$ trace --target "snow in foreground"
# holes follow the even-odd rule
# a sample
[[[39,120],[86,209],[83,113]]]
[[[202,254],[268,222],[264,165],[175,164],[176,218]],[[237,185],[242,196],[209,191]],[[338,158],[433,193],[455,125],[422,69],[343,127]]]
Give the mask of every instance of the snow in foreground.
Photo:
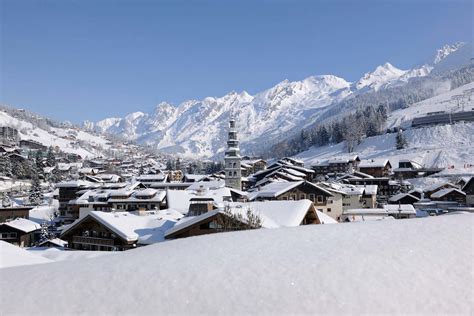
[[[332,225],[322,225],[218,234],[178,240],[149,246],[111,256],[1,269],[0,276],[1,284],[16,284],[1,292],[0,305],[4,314],[167,314],[171,313],[186,314],[208,313],[212,314],[363,313],[398,313],[437,314],[454,313],[469,314],[473,312],[473,239],[474,215],[462,214],[420,219]]]
[[[52,261],[48,259],[31,253],[23,249],[9,243],[0,240],[0,268],[38,264],[47,263]],[[4,281],[1,281],[0,284],[3,288]],[[1,294],[3,297],[3,292]]]

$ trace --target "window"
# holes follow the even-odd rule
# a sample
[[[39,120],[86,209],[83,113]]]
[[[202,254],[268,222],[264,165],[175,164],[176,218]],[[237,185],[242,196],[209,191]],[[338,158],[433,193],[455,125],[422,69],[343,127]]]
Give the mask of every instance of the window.
[[[317,201],[318,203],[322,203],[323,201],[323,196],[319,195],[317,197]]]
[[[300,194],[300,200],[306,199],[306,195],[307,194],[304,193]]]
[[[327,208],[327,212],[331,212],[331,208]]]
[[[315,194],[311,193],[309,194],[309,198],[313,203],[315,200]]]
[[[297,195],[296,194],[292,194],[291,197],[292,200],[296,200],[297,199]]]

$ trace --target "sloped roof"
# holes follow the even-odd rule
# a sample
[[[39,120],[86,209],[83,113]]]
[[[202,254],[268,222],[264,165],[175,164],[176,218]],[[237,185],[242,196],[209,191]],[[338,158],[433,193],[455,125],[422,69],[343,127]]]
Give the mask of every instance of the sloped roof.
[[[299,226],[312,206],[312,202],[308,200],[300,200],[298,201],[270,201],[243,203],[235,202],[229,203],[217,210],[210,211],[198,216],[185,217],[181,220],[172,228],[167,231],[165,236],[168,236],[179,231],[206,220],[220,213],[224,213],[224,207],[227,207],[234,214],[241,214],[245,221],[248,210],[262,219],[262,228],[269,228],[290,227]],[[322,215],[322,220],[328,223],[332,222]]]
[[[443,189],[436,192],[432,194],[431,193],[431,198],[440,198],[444,196],[453,192],[457,192],[463,195],[466,195],[466,193],[456,188],[451,188],[447,189]]]
[[[366,160],[362,160],[359,164],[359,168],[382,168],[386,166],[387,164],[391,164],[390,163],[388,159],[364,159]]]
[[[419,200],[419,198],[408,193],[399,193],[389,198],[389,201],[392,202],[396,202],[406,197],[409,197],[417,201]]]
[[[41,225],[37,223],[27,219],[21,218],[16,218],[16,219],[2,223],[2,225],[5,225],[24,232],[27,233],[37,230],[41,229]]]
[[[446,185],[452,187],[452,188],[456,188],[456,186],[449,182],[439,182],[441,183],[436,183],[425,187],[423,191],[426,192],[434,191]]]
[[[89,214],[81,219],[77,220],[66,228],[61,235],[65,234],[87,218],[92,218],[107,227],[123,239],[127,241],[136,241],[140,243],[148,244],[165,240],[164,239],[164,232],[168,229],[174,226],[176,221],[169,218],[164,218],[159,214],[153,214],[149,213],[143,216],[137,215],[127,212],[111,212],[91,211]]]
[[[334,195],[331,192],[324,188],[313,183],[306,181],[297,181],[295,182],[272,182],[266,185],[261,187],[260,190],[252,192],[249,196],[249,200],[253,200],[257,198],[272,198],[277,197],[282,194],[286,192],[303,184],[306,184],[312,186],[317,189],[324,192],[330,196]]]

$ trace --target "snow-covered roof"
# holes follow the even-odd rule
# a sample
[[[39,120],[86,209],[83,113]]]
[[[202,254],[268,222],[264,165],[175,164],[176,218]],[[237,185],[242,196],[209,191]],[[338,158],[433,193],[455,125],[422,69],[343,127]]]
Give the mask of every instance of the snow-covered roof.
[[[359,164],[359,168],[384,168],[387,164],[391,164],[390,163],[388,159],[364,159],[366,160],[362,160]]]
[[[454,188],[456,188],[457,187],[453,184],[449,182],[442,182],[438,183],[435,183],[424,188],[423,192],[429,192],[437,190],[441,188],[441,187],[448,186]]]
[[[2,223],[2,224],[24,232],[27,233],[37,230],[41,229],[41,225],[33,221],[27,219],[22,218],[18,218]]]
[[[322,187],[310,182],[300,181],[296,182],[272,182],[266,185],[261,187],[260,190],[253,192],[249,194],[249,200],[253,200],[257,198],[272,198],[277,197],[282,194],[305,183],[306,184],[312,186],[317,189],[331,196],[334,194]]]
[[[150,188],[148,188],[146,189],[140,190],[135,192],[134,196],[139,198],[141,197],[148,198],[156,195],[158,191],[158,190]]]
[[[61,182],[57,184],[56,185],[57,188],[61,188],[61,187],[65,188],[67,187],[71,188],[76,187],[86,187],[95,186],[92,182],[81,180],[74,180],[70,181],[67,181]]]
[[[164,240],[164,232],[175,224],[176,221],[171,219],[170,217],[164,218],[159,214],[154,214],[149,212],[144,215],[137,215],[127,212],[111,212],[91,211],[88,215],[76,221],[65,229],[62,233],[63,235],[88,218],[92,218],[110,229],[126,241],[136,241],[143,244],[148,244],[158,242]]]
[[[219,213],[224,213],[224,207],[234,214],[241,214],[244,220],[246,219],[247,211],[249,210],[254,214],[261,218],[263,228],[269,228],[290,227],[299,226],[312,206],[312,202],[308,200],[300,200],[298,201],[270,201],[243,203],[235,202],[227,203],[220,208],[219,209],[207,212],[198,216],[185,217],[172,228],[166,232],[166,237],[167,236],[205,220]],[[323,216],[323,220],[327,223],[332,223],[332,222]]]
[[[304,181],[298,181],[296,182],[272,182],[260,188],[260,190],[253,192],[249,194],[249,198],[252,200],[259,197],[267,197],[271,198],[272,197],[276,197],[294,188],[295,188],[304,183]]]
[[[408,193],[399,193],[389,198],[389,201],[392,202],[397,202],[402,199],[406,197],[409,197],[415,200],[419,200],[419,198]]]
[[[205,181],[195,182],[190,185],[187,189],[190,190],[198,190],[202,188],[207,189],[216,189],[225,187],[225,181],[223,180],[215,180],[213,181]]]
[[[338,222],[334,219],[326,214],[316,209],[317,216],[321,224],[337,224]]]
[[[193,198],[212,199],[216,203],[220,203],[227,199],[231,199],[231,192],[229,188],[224,187],[217,189],[205,190],[200,193],[196,191],[187,189],[188,190],[168,190],[166,198],[168,207],[179,211],[186,215],[189,209],[190,201]]]
[[[199,181],[207,177],[209,175],[193,174],[187,174],[186,173],[185,178],[189,180]]]
[[[466,193],[456,188],[449,188],[445,189],[442,189],[432,194],[431,193],[431,198],[439,198],[444,197],[444,196],[453,192],[456,192],[463,195],[466,195]]]
[[[68,244],[68,242],[58,238],[52,238],[54,239],[49,239],[44,241],[38,244],[40,245],[37,246],[41,246],[47,243],[50,243],[55,245],[59,247],[66,247]]]
[[[400,212],[400,210],[402,214],[416,214],[415,208],[411,204],[407,204],[393,205],[388,204],[383,206],[383,208],[390,214],[396,214]]]

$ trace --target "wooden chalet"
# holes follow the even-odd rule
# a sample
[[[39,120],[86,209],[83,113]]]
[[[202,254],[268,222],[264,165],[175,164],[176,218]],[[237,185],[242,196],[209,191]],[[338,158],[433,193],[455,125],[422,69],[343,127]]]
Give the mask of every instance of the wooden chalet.
[[[471,177],[466,183],[463,187],[462,190],[466,195],[466,204],[470,206],[474,206],[474,177]]]
[[[17,219],[7,221],[0,224],[0,240],[16,245],[20,247],[28,247],[32,246],[39,240],[41,225],[27,219],[21,218],[15,218]]]
[[[218,209],[206,212],[198,216],[189,216],[184,218],[165,233],[165,239],[171,239],[182,238],[207,234],[248,229],[253,228],[246,225],[247,211],[260,217],[262,228],[292,227],[301,225],[337,223],[336,221],[321,212],[317,211],[309,200],[303,200],[301,201],[271,201],[247,203],[228,203],[226,209]],[[229,214],[238,214],[242,215],[240,218]]]
[[[387,159],[369,159],[367,160],[362,160],[359,164],[359,171],[366,174],[370,175],[374,177],[385,177],[390,175],[391,173],[392,167],[389,160]]]

